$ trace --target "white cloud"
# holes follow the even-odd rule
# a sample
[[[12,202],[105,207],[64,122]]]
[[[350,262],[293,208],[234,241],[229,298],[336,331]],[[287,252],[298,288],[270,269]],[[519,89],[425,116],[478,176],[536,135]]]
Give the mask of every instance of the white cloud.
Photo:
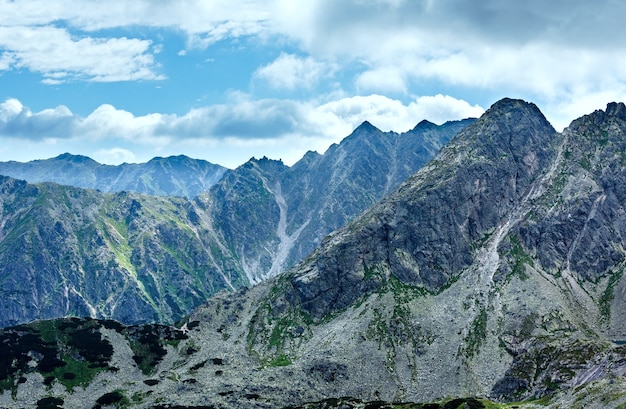
[[[583,86],[590,91],[605,91],[626,83],[626,27],[621,18],[626,12],[626,4],[607,0],[590,3],[582,0],[549,2],[534,0],[522,2],[511,0],[489,0],[476,3],[459,0],[439,1],[344,1],[318,0],[308,6],[309,12],[300,16],[295,6],[276,13],[276,27],[300,44],[302,49],[315,57],[342,62],[344,66],[357,63],[366,68],[355,74],[355,85],[361,93],[412,93],[426,84],[438,84],[446,89],[461,86],[468,90],[500,92],[500,96],[519,95],[534,100],[540,99],[550,103],[572,98],[572,89]],[[284,23],[289,19],[295,19],[294,24]]]
[[[293,90],[299,88],[312,88],[323,77],[329,76],[333,69],[326,64],[316,61],[310,57],[302,58],[292,54],[282,53],[278,58],[269,64],[262,67],[257,70],[254,75],[258,78],[266,81],[274,88]]]
[[[473,117],[477,118],[484,113],[484,108],[477,105],[470,105],[468,102],[446,95],[439,94],[434,96],[423,96],[419,97],[414,101],[409,104],[408,109],[410,116],[426,119],[432,122],[440,124],[446,121],[463,119]]]
[[[329,71],[319,61],[332,62],[338,71],[358,64],[364,68],[354,74],[354,83],[359,93],[415,93],[415,87],[435,80],[446,86],[462,86],[480,90],[499,89],[505,94],[517,91],[528,97],[554,100],[570,96],[572,87],[582,84],[591,90],[600,91],[626,82],[626,27],[621,18],[626,12],[626,3],[604,0],[591,3],[586,0],[550,1],[487,0],[476,3],[463,0],[433,1],[382,0],[378,1],[348,0],[344,1],[316,0],[297,2],[286,0],[204,0],[127,1],[41,0],[19,1],[0,0],[0,26],[13,33],[20,33],[21,44],[7,40],[9,33],[0,34],[0,46],[10,51],[0,55],[0,71],[19,66],[44,74],[44,83],[55,84],[71,78],[93,81],[114,81],[144,79],[161,79],[155,57],[159,47],[146,40],[123,38],[95,38],[84,33],[97,30],[136,27],[174,30],[187,36],[188,47],[204,48],[224,39],[255,35],[263,41],[278,40],[297,48],[299,57],[286,53],[256,73],[276,88],[295,89],[301,84],[314,84]],[[60,22],[68,26],[64,29],[54,26]]]
[[[118,147],[107,149],[101,149],[94,152],[90,157],[99,162],[105,164],[118,165],[122,163],[134,163],[136,160],[136,156],[130,150]]]
[[[13,98],[9,98],[4,102],[0,105],[0,123],[6,123],[11,120],[17,116],[25,109],[22,103],[17,99]]]
[[[408,90],[407,80],[405,70],[397,66],[381,66],[363,72],[358,75],[356,79],[356,85],[359,90],[363,92],[397,92],[406,93]]]
[[[26,139],[39,140],[54,138],[69,138],[74,132],[75,118],[69,109],[64,106],[59,106],[53,109],[46,109],[36,113],[32,112],[17,99],[9,99],[0,105],[0,135],[9,137]]]
[[[88,31],[137,26],[174,29],[186,33],[192,46],[205,47],[225,38],[258,34],[266,30],[266,23],[272,13],[265,2],[257,0],[241,0],[237,1],[223,0],[166,0],[162,1],[146,0],[138,0],[130,2],[125,0],[110,0],[105,2],[90,0],[38,0],[20,1],[0,0],[0,26],[38,26],[49,25],[55,22],[62,21],[79,30]]]
[[[0,71],[6,71],[10,69],[13,65],[15,62],[15,57],[13,53],[8,52],[4,52],[0,54]]]
[[[0,47],[10,51],[9,57],[3,58],[0,63],[8,67],[25,68],[33,72],[41,73],[44,77],[44,83],[55,84],[74,79],[102,82],[140,80],[156,80],[164,78],[155,71],[157,67],[151,49],[151,41],[125,38],[95,38],[89,37],[73,38],[67,30],[54,27],[26,27],[22,26],[0,27]]]

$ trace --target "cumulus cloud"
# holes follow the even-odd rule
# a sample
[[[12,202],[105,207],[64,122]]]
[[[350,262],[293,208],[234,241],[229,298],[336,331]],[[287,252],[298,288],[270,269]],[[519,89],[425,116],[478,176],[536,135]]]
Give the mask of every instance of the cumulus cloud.
[[[316,61],[311,57],[302,58],[292,54],[282,53],[278,58],[269,64],[261,67],[255,72],[255,76],[260,79],[267,81],[272,87],[282,89],[293,90],[297,88],[311,88],[318,83],[321,78],[330,75],[332,68],[326,64]]]
[[[72,136],[75,131],[76,119],[68,108],[64,106],[59,106],[53,109],[47,109],[34,113],[22,105],[20,101],[16,99],[9,99],[0,105],[0,135],[16,138],[39,140],[53,138],[67,138]]]
[[[100,163],[111,164],[129,163],[133,163],[136,161],[136,157],[133,152],[127,149],[118,147],[107,149],[101,149],[94,152],[91,156],[92,158]]]
[[[342,1],[319,0],[314,3],[312,12],[297,18],[297,24],[277,24],[292,38],[297,39],[306,52],[345,61],[359,61],[365,68],[354,77],[357,88],[362,92],[405,92],[428,81],[448,86],[462,86],[480,90],[500,89],[503,94],[520,92],[532,98],[560,99],[570,97],[571,88],[583,84],[590,89],[608,88],[626,82],[626,27],[619,16],[626,12],[626,5],[607,0],[590,3],[582,0],[549,2],[534,0],[522,2],[511,0],[491,0],[476,2],[460,0],[438,1]],[[296,10],[288,9],[277,17],[283,19],[294,17]]]
[[[241,0],[237,1],[221,0],[206,1],[202,0],[166,0],[162,1],[146,0],[127,1],[123,0],[112,0],[105,2],[90,0],[33,0],[16,2],[9,0],[0,0],[0,8],[3,12],[0,16],[0,26],[41,26],[63,21],[72,27],[82,31],[94,31],[137,26],[174,29],[186,33],[191,45],[205,47],[225,38],[259,34],[267,29],[267,23],[272,11],[265,2],[257,0]]]
[[[404,132],[414,127],[420,120],[425,119],[437,123],[480,116],[485,110],[481,107],[476,105],[472,106],[465,101],[448,96],[440,95],[419,97],[407,104],[381,95],[374,94],[367,96],[360,96],[344,98],[327,103],[317,108],[319,111],[331,114],[339,119],[346,125],[352,128],[366,120],[384,131]]]
[[[0,69],[17,68],[24,68],[44,75],[44,83],[55,84],[74,79],[102,82],[140,80],[155,80],[164,78],[155,72],[156,66],[151,49],[151,41],[125,38],[100,38],[84,37],[75,40],[66,29],[51,27],[0,27],[0,47],[10,51],[4,53],[0,63]]]
[[[129,27],[165,28],[186,34],[189,48],[204,48],[224,39],[255,36],[264,41],[278,38],[297,47],[304,57],[286,54],[259,69],[256,75],[278,88],[293,89],[302,84],[313,84],[325,71],[318,61],[334,61],[341,67],[357,62],[364,67],[354,78],[356,89],[363,93],[408,92],[413,85],[434,80],[446,85],[460,85],[483,89],[505,86],[504,91],[521,90],[544,98],[564,98],[573,84],[585,84],[596,89],[603,86],[599,77],[618,84],[626,82],[626,27],[621,18],[626,12],[626,3],[611,1],[561,0],[549,1],[486,0],[479,2],[460,0],[435,1],[381,0],[373,1],[351,0],[342,1],[322,0],[295,3],[285,0],[220,0],[136,1],[112,0],[105,2],[70,0],[0,1],[0,26],[10,30],[0,33],[0,43],[7,51],[0,56],[0,70],[21,66],[44,74],[44,83],[55,84],[67,78],[81,78],[93,81],[111,81],[160,78],[150,41],[124,38],[98,38],[85,34],[93,31]],[[11,32],[26,40],[21,46],[11,37]],[[56,22],[63,22],[72,30],[55,27]]]

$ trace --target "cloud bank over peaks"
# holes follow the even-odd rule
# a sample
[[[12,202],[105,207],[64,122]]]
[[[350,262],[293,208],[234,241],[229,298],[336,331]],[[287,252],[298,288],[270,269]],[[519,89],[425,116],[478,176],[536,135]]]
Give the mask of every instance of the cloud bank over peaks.
[[[165,151],[175,151],[233,168],[253,156],[267,156],[293,164],[308,150],[325,151],[330,144],[338,142],[366,119],[383,130],[408,131],[424,118],[435,122],[479,116],[485,109],[445,95],[418,97],[407,104],[384,96],[373,94],[368,96],[346,97],[323,103],[269,99],[253,100],[239,94],[231,103],[213,105],[192,109],[183,115],[155,113],[137,116],[108,104],[103,104],[85,117],[73,113],[65,106],[33,112],[16,99],[8,99],[0,104],[0,137],[9,140],[26,140],[32,143],[56,144],[65,140],[91,147],[89,151],[73,152],[95,157],[107,163],[136,160],[144,161]],[[263,153],[263,145],[268,151]]]

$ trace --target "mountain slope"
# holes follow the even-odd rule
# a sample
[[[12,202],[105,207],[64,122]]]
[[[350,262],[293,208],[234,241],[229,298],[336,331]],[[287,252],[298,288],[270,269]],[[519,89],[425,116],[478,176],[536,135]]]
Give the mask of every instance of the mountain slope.
[[[563,134],[556,133],[534,105],[509,99],[496,103],[484,116],[461,132],[437,157],[389,196],[330,237],[298,267],[257,290],[246,331],[234,330],[247,340],[248,353],[266,363],[288,362],[304,371],[317,365],[344,375],[334,379],[325,394],[373,399],[422,401],[447,396],[488,396],[508,400],[527,399],[582,386],[591,381],[606,382],[626,372],[624,349],[611,342],[623,340],[624,204],[622,196],[626,120],[624,104],[609,104],[608,108],[573,122]],[[196,317],[214,320],[215,303]],[[624,397],[624,388],[614,398]]]
[[[276,356],[307,356],[325,340],[333,339],[325,355],[370,379],[370,370],[387,399],[475,394],[514,399],[543,395],[556,388],[577,386],[580,381],[622,372],[622,349],[612,352],[611,341],[624,339],[622,285],[624,266],[623,202],[620,195],[624,170],[622,163],[626,126],[623,104],[610,104],[606,110],[577,120],[561,135],[555,133],[534,105],[506,99],[494,105],[483,117],[462,132],[435,159],[391,195],[353,223],[333,234],[312,256],[291,273],[280,278],[252,318],[248,339],[251,350],[268,360]],[[342,394],[361,396],[361,391],[348,384]],[[612,356],[612,364],[600,364],[602,356]],[[285,338],[278,343],[272,341],[278,332]],[[298,327],[302,337],[292,336]]]
[[[507,98],[493,105],[481,118],[457,135],[430,163],[369,210],[327,238],[315,252],[293,269],[250,289],[234,293],[219,293],[189,317],[180,330],[189,338],[173,343],[171,335],[154,336],[161,345],[170,345],[161,359],[141,374],[138,364],[122,364],[136,346],[122,328],[102,332],[115,351],[117,372],[105,368],[102,375],[71,393],[53,376],[54,395],[74,404],[94,404],[97,397],[118,391],[139,407],[198,406],[270,408],[348,396],[367,401],[406,401],[423,402],[451,396],[483,396],[510,402],[530,398],[529,403],[514,403],[515,407],[622,407],[626,402],[626,348],[620,345],[626,336],[623,326],[624,247],[623,154],[626,142],[626,106],[617,103],[573,122],[562,134],[555,132],[535,105]],[[29,405],[49,395],[36,368],[43,359],[33,354],[13,361],[26,369],[13,371],[1,401],[6,406]],[[6,345],[22,330],[8,329]]]
[[[339,144],[331,146],[323,156],[311,151],[292,167],[287,167],[279,161],[253,159],[228,174],[202,198],[212,204],[212,213],[215,220],[226,221],[224,235],[238,253],[250,282],[258,282],[268,277],[274,276],[301,260],[316,247],[324,236],[342,226],[380,199],[430,160],[440,148],[457,133],[471,123],[473,119],[449,122],[439,126],[423,120],[412,130],[404,134],[386,133],[365,122]]]
[[[0,176],[0,290],[2,297],[0,304],[0,325],[4,326],[33,320],[71,315],[114,318],[126,323],[149,322],[172,322],[188,312],[215,292],[225,288],[233,289],[246,283],[245,277],[237,274],[227,253],[216,244],[221,241],[211,233],[209,224],[201,222],[202,210],[181,199],[149,196],[127,193],[110,194],[51,184],[34,185]]]
[[[54,158],[23,163],[19,162],[0,162],[0,175],[4,175],[34,183],[45,182],[52,182],[64,185],[100,190],[106,192],[114,192],[129,191],[153,195],[166,196],[181,196],[194,197],[207,190],[219,180],[227,169],[202,160],[192,159],[185,156],[174,156],[166,158],[155,157],[147,163],[137,164],[129,164],[125,163],[118,166],[102,165],[87,157],[65,153]]]

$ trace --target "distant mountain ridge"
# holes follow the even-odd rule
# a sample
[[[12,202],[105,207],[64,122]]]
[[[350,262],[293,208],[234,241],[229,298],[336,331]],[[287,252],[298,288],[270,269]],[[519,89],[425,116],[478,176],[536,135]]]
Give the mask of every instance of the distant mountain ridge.
[[[5,177],[0,178],[0,326],[69,315],[113,318],[128,324],[150,322],[172,323],[178,320],[216,292],[225,289],[232,290],[268,279],[300,260],[321,242],[323,236],[357,215],[430,159],[441,146],[473,120],[450,122],[440,126],[424,123],[406,134],[385,133],[366,123],[323,155],[311,152],[292,167],[267,159],[253,159],[236,169],[224,172],[221,180],[204,193],[192,199],[146,195],[128,191],[111,193],[49,183],[32,184]],[[109,169],[83,156],[63,155],[58,158],[30,165],[41,171],[49,167],[63,176],[78,173],[81,168]],[[157,170],[181,162],[190,179],[198,180],[194,167],[198,162],[182,157],[150,160],[150,172],[134,179],[170,180],[168,171],[162,176]],[[91,178],[95,173],[85,172]]]
[[[203,160],[193,159],[183,155],[164,158],[156,157],[145,163],[137,164],[103,165],[86,156],[65,153],[54,158],[27,162],[0,162],[0,175],[26,180],[31,183],[52,182],[64,185],[110,192],[130,191],[139,193],[162,196],[194,197],[204,192],[220,180],[227,168]]]

